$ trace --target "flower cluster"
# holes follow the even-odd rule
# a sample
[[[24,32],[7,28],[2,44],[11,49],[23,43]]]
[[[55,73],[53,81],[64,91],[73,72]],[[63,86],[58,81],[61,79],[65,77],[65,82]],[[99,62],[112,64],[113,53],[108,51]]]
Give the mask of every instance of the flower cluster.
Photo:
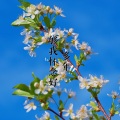
[[[95,76],[89,75],[90,78],[88,79],[84,78],[80,76],[78,76],[78,81],[79,79],[80,83],[79,85],[81,89],[85,89],[84,88],[88,89],[95,88],[99,88],[103,87],[103,85],[109,82],[109,80],[105,80],[104,81],[103,76],[99,76],[101,77],[99,78]]]
[[[85,56],[90,55],[92,52],[90,45],[89,47],[88,44],[85,42],[81,42],[83,43],[79,45],[81,51],[82,50],[83,51]]]
[[[77,114],[73,113],[73,104],[70,104],[69,109],[65,110],[62,111],[67,113],[63,115],[67,117],[67,116],[71,116],[69,117],[73,120],[77,120],[89,118],[89,112],[90,112],[85,105],[82,105],[78,111],[75,113]]]
[[[19,6],[24,10],[23,14],[15,21],[11,24],[17,26],[23,26],[24,28],[23,32],[20,34],[25,36],[23,43],[26,45],[23,50],[28,50],[30,57],[36,56],[35,49],[44,44],[51,43],[55,51],[59,51],[61,52],[65,60],[59,59],[54,61],[54,66],[50,66],[50,70],[51,74],[48,75],[42,80],[37,77],[33,74],[33,80],[29,86],[23,84],[19,84],[14,87],[16,89],[13,94],[16,95],[27,97],[27,99],[24,104],[27,113],[31,110],[36,110],[37,108],[34,101],[38,102],[39,106],[40,107],[45,110],[45,114],[40,118],[35,116],[37,120],[51,120],[50,115],[47,111],[53,112],[56,115],[54,116],[56,120],[62,119],[65,120],[63,116],[68,117],[72,120],[76,120],[97,119],[101,119],[103,118],[96,113],[100,111],[103,112],[107,120],[110,120],[113,115],[119,113],[119,109],[115,105],[114,100],[119,97],[119,93],[112,91],[112,93],[107,95],[112,97],[113,101],[109,110],[110,114],[108,116],[98,98],[98,95],[103,85],[109,82],[109,80],[104,80],[103,76],[98,77],[90,75],[89,74],[89,78],[82,77],[79,71],[79,67],[83,65],[84,67],[83,61],[87,60],[87,59],[93,52],[91,47],[85,42],[79,42],[78,38],[79,34],[75,33],[73,27],[67,30],[65,29],[61,30],[60,28],[55,28],[56,22],[56,16],[60,16],[64,17],[62,9],[55,6],[52,9],[50,6],[46,6],[41,3],[37,5],[30,4],[30,3],[23,0],[19,0],[23,6]],[[62,80],[68,83],[74,80],[79,80],[80,89],[86,88],[88,92],[90,92],[92,96],[96,101],[95,102],[91,101],[89,105],[82,105],[79,110],[74,113],[73,110],[73,104],[71,104],[67,110],[66,108],[66,104],[68,100],[75,97],[76,93],[70,89],[71,90],[64,88],[63,90],[60,86]],[[74,55],[76,65],[75,66],[69,58],[70,56],[66,59],[66,53],[72,52],[72,46],[78,51],[79,55]],[[52,102],[54,102],[57,108],[57,110],[51,107]],[[58,96],[56,102],[56,97],[54,100],[54,96]],[[63,93],[65,99],[62,100]],[[89,111],[88,106],[92,108]]]

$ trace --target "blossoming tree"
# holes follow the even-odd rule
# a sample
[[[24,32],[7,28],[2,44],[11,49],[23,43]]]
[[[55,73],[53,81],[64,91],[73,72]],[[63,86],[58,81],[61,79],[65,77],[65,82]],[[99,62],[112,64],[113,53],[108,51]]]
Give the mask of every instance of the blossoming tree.
[[[12,94],[15,95],[27,97],[27,99],[24,104],[25,104],[24,108],[29,112],[31,110],[37,110],[37,104],[41,105],[39,107],[43,108],[45,111],[44,115],[39,118],[36,114],[35,116],[37,120],[49,120],[54,119],[59,120],[61,119],[64,120],[68,119],[73,120],[111,120],[111,117],[115,115],[115,114],[119,114],[119,106],[115,105],[115,101],[118,97],[118,93],[114,91],[109,95],[107,96],[111,96],[113,100],[109,109],[109,111],[105,111],[105,110],[98,97],[99,92],[100,93],[101,89],[105,84],[109,82],[109,80],[104,80],[103,76],[98,77],[91,75],[87,78],[81,75],[79,70],[80,66],[84,66],[83,62],[87,60],[92,54],[94,54],[90,46],[85,42],[79,43],[78,38],[78,34],[74,32],[72,28],[68,30],[64,29],[64,30],[58,29],[60,28],[55,28],[56,23],[56,19],[58,16],[65,17],[62,13],[62,9],[61,9],[56,6],[52,9],[50,6],[46,6],[41,3],[37,5],[32,4],[23,0],[19,0],[21,4],[20,8],[24,11],[22,16],[20,16],[17,20],[12,23],[13,26],[24,26],[24,31],[20,34],[26,36],[23,42],[26,46],[23,48],[28,51],[30,56],[35,58],[36,54],[35,49],[42,45],[50,44],[50,59],[44,59],[50,63],[50,70],[47,70],[51,73],[47,75],[42,79],[39,78],[33,74],[33,81],[28,86],[24,84],[19,84],[14,87],[16,90]],[[66,86],[70,83],[76,80],[79,82],[79,85],[76,84],[76,88],[78,86],[79,89],[85,89],[92,95],[91,100],[89,104],[83,105],[79,105],[80,107],[75,113],[73,107],[74,102],[69,104],[69,108],[66,108],[66,104],[69,99],[73,98],[76,94],[72,90],[64,89],[60,85],[63,80],[66,84],[67,82]],[[79,53],[76,55],[74,55],[75,65],[70,60],[69,52],[73,52],[71,48],[75,48]],[[61,99],[61,95],[65,93],[67,94],[66,101]],[[58,53],[64,57],[55,59],[52,55],[58,55]],[[54,109],[50,105],[52,100],[58,108]],[[50,114],[50,113],[55,115],[53,119]],[[58,96],[58,102],[54,98]]]

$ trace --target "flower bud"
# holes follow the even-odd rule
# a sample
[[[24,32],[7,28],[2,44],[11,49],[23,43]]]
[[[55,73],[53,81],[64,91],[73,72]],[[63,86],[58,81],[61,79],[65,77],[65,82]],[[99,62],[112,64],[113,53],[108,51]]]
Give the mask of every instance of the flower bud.
[[[51,14],[53,14],[54,10],[53,12],[53,9],[50,9],[49,12]]]
[[[50,9],[50,6],[47,6],[46,9],[47,13]]]

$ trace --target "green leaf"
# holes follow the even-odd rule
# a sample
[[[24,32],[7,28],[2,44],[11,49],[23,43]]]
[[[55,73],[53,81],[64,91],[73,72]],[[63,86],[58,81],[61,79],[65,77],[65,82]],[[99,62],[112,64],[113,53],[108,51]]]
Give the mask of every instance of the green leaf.
[[[31,5],[29,2],[28,2],[24,0],[18,0],[22,5],[23,6],[18,6],[24,10],[27,10],[25,9]]]
[[[95,120],[100,120],[99,116],[95,113],[97,112],[92,111],[92,115],[94,116]]]
[[[74,76],[74,78],[78,79],[77,78],[77,76],[75,72],[69,71],[70,74]]]
[[[15,86],[14,87],[14,88],[28,92],[30,92],[29,87],[27,85],[23,84],[19,84]]]
[[[78,59],[76,55],[74,55],[74,58],[77,63]]]
[[[46,15],[44,18],[45,25],[49,28],[50,28],[50,20]]]
[[[31,22],[30,21],[17,19],[18,20],[15,20],[12,24],[12,26],[22,26],[29,25]]]
[[[29,21],[31,23],[35,23],[35,21],[29,17],[26,17],[25,20]]]
[[[64,48],[64,43],[61,42],[62,40],[63,39],[57,41],[57,50],[62,50],[63,46]]]
[[[90,105],[94,108],[96,108],[97,105],[94,103],[96,102],[90,101]]]
[[[116,111],[115,114],[119,114],[119,111]]]
[[[59,99],[59,109],[61,112],[64,108],[64,104],[61,99],[60,101]]]
[[[56,24],[56,20],[53,19],[51,23],[50,22],[50,27],[53,28]]]
[[[43,36],[38,36],[40,37],[36,37],[34,38],[36,42],[41,42],[42,40],[41,41],[42,37]]]
[[[53,90],[50,91],[46,94],[41,94],[35,98],[39,101],[45,102],[52,96]]]
[[[25,97],[34,98],[34,95],[33,95],[28,92],[18,89],[19,90],[15,90],[13,93],[13,95],[24,96]]]
[[[55,120],[60,120],[58,116],[56,114],[55,116]]]

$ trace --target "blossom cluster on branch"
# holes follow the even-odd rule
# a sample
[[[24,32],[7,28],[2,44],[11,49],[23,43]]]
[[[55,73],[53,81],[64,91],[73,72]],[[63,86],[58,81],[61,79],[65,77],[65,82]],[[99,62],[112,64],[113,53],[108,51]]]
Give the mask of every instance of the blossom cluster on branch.
[[[111,120],[111,117],[115,115],[115,114],[119,114],[119,108],[114,101],[120,96],[114,90],[111,95],[109,94],[107,95],[112,97],[113,101],[109,110],[109,113],[105,111],[105,110],[98,98],[98,94],[100,93],[101,89],[105,84],[109,82],[109,80],[104,80],[103,76],[97,77],[98,76],[89,75],[89,79],[82,76],[79,70],[79,66],[84,66],[84,62],[93,54],[94,54],[90,46],[85,42],[80,43],[78,40],[78,36],[79,34],[74,32],[73,28],[61,30],[60,28],[55,28],[56,23],[56,17],[60,16],[64,17],[62,9],[56,6],[52,9],[50,6],[46,6],[41,3],[37,5],[32,4],[23,0],[19,0],[21,4],[20,8],[23,9],[23,14],[17,20],[12,23],[13,26],[23,26],[24,28],[23,32],[20,34],[25,36],[23,43],[26,45],[23,50],[28,50],[30,56],[35,58],[36,54],[35,49],[39,47],[44,44],[52,44],[55,51],[59,51],[65,58],[65,53],[72,52],[73,46],[78,52],[79,50],[79,55],[74,55],[74,58],[76,65],[72,63],[69,57],[66,59],[59,58],[55,64],[51,66],[49,70],[57,73],[54,75],[47,75],[42,79],[39,78],[32,73],[33,81],[28,85],[23,84],[19,84],[14,87],[16,89],[13,93],[14,95],[23,96],[27,98],[24,104],[24,108],[28,111],[35,110],[40,107],[45,110],[45,114],[39,118],[37,114],[35,116],[37,120],[52,120],[50,113],[51,111],[55,115],[54,119],[59,120],[59,119],[66,120],[64,119],[77,120],[87,120],[85,119],[94,120]],[[62,81],[68,84],[70,82],[75,81],[76,79],[79,83],[78,87],[81,89],[87,88],[86,89],[91,95],[94,100],[91,100],[89,104],[81,105],[78,110],[75,111],[73,108],[74,103],[70,103],[69,108],[66,108],[66,103],[77,95],[73,90],[64,89],[60,86]],[[50,105],[53,101],[57,107],[57,111],[50,107]],[[62,100],[61,97],[62,94],[67,94],[65,97],[66,101]],[[55,100],[55,96],[59,98],[58,102]],[[99,114],[100,110],[104,114],[102,115]],[[65,63],[67,66],[67,71],[64,65]]]

